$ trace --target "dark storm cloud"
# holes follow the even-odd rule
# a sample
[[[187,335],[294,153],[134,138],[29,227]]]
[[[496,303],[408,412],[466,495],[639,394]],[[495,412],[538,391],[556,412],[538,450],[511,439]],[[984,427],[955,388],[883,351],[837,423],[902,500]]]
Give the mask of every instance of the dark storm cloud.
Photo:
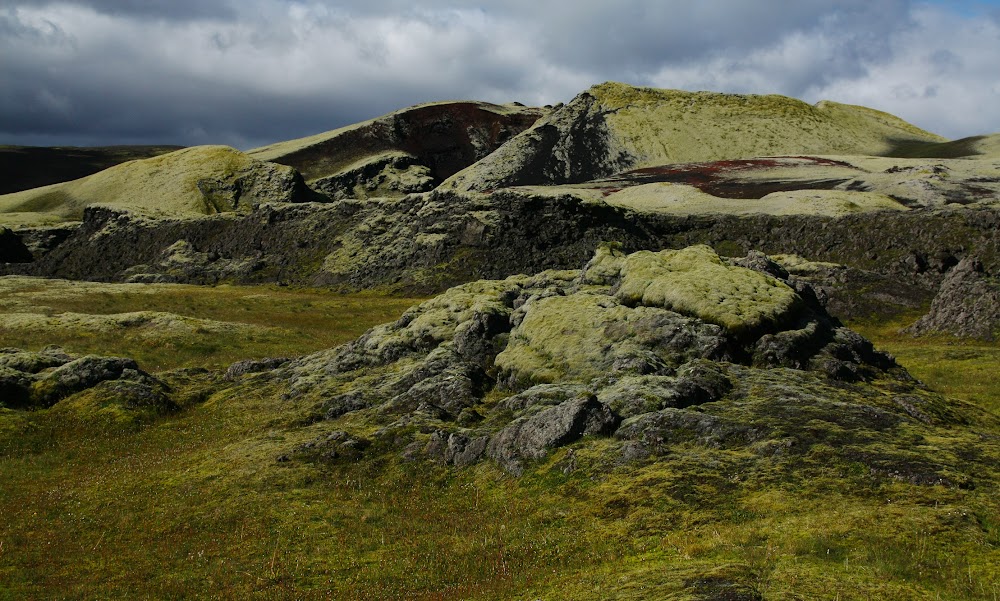
[[[782,93],[813,101],[824,98],[868,104],[918,121],[921,126],[953,136],[1000,128],[994,60],[1000,50],[995,23],[952,14],[942,7],[897,0],[844,0],[840,2],[708,0],[699,3],[628,0],[575,2],[570,9],[552,2],[509,0],[477,5],[454,0],[338,2],[275,0],[191,1],[85,0],[66,2],[0,0],[0,143],[228,143],[242,148],[326,130],[423,101],[464,98],[539,104],[565,101],[590,85],[610,79],[645,85],[738,92]],[[943,110],[947,102],[984,109],[954,116]]]

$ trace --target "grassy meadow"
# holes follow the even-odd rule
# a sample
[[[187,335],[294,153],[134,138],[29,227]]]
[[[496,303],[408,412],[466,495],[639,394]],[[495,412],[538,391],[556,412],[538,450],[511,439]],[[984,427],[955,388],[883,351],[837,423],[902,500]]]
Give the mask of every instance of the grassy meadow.
[[[199,319],[202,328],[216,327],[210,338],[180,326],[144,336],[137,326],[55,321],[53,328],[2,329],[3,346],[62,345],[75,352],[129,355],[184,393],[181,411],[140,425],[104,424],[60,407],[28,413],[0,410],[0,599],[595,599],[1000,599],[1000,469],[983,475],[975,489],[912,485],[826,460],[820,448],[802,465],[775,472],[741,472],[748,451],[684,447],[662,460],[639,466],[610,466],[600,471],[562,469],[571,458],[584,465],[599,463],[602,441],[560,449],[516,479],[490,463],[460,469],[372,453],[357,462],[317,463],[278,460],[287,449],[316,435],[302,420],[310,409],[283,397],[274,382],[226,383],[217,372],[182,368],[221,367],[241,358],[300,354],[346,342],[374,324],[398,317],[415,299],[336,295],[322,291],[273,288],[90,284],[3,277],[0,281],[0,325],[14,322],[12,315],[107,315],[153,311]],[[897,333],[897,324],[854,324],[930,386],[998,413],[1000,388],[995,372],[1000,345],[944,340],[917,340]]]

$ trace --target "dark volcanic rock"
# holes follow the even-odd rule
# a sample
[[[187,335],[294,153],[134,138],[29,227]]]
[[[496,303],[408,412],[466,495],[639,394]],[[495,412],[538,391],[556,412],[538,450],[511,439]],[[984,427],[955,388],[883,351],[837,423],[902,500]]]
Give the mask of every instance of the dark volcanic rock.
[[[169,387],[158,379],[140,370],[134,360],[128,358],[89,356],[76,358],[55,347],[49,347],[40,352],[25,351],[18,349],[0,349],[0,406],[16,409],[48,408],[83,391],[95,392],[96,402],[101,407],[113,402],[127,410],[157,413],[176,410],[178,406],[168,395]]]
[[[30,375],[24,372],[0,365],[0,405],[11,408],[23,408],[29,406],[31,401],[31,385],[33,381]]]
[[[977,260],[965,258],[949,271],[931,305],[930,312],[906,330],[915,335],[938,334],[949,334],[953,336],[993,340],[1000,329],[1000,280],[983,272],[982,266]]]
[[[476,165],[466,173],[459,173],[450,183],[460,189],[484,191],[516,185],[553,184],[585,181],[614,174],[634,165],[634,157],[615,148],[605,118],[605,109],[591,93],[583,93],[542,120],[501,149]]]
[[[748,449],[761,461],[807,453],[815,444],[865,450],[872,466],[892,463],[891,454],[867,448],[891,437],[903,423],[932,427],[958,423],[967,418],[942,398],[924,390],[886,355],[828,315],[807,284],[771,276],[785,274],[758,254],[727,263],[705,247],[627,255],[611,247],[602,247],[582,271],[551,272],[464,284],[411,309],[396,322],[376,327],[352,343],[290,362],[270,374],[289,387],[289,398],[315,401],[315,424],[372,424],[379,449],[396,448],[408,459],[427,457],[459,466],[490,459],[517,475],[558,447],[587,444],[588,437],[608,437],[618,454],[609,460],[633,462],[666,455],[681,444],[717,449]]]
[[[619,419],[610,409],[590,394],[579,398],[569,400],[530,417],[516,420],[492,437],[487,445],[486,454],[511,472],[519,475],[522,471],[520,460],[525,459],[539,459],[550,449],[571,443],[586,435],[607,435],[613,432],[618,425]]]
[[[499,190],[488,196],[437,192],[390,201],[344,201],[328,204],[266,205],[249,214],[228,214],[181,220],[151,220],[104,208],[86,209],[81,227],[57,230],[35,250],[33,263],[0,263],[0,273],[112,281],[150,281],[262,283],[275,281],[303,285],[329,285],[344,289],[386,288],[427,294],[470,280],[580,267],[602,242],[615,241],[626,251],[683,247],[704,243],[737,257],[755,248],[769,255],[796,255],[811,260],[809,270],[791,270],[792,277],[811,283],[833,313],[844,317],[892,314],[930,302],[944,275],[907,259],[912,256],[979,257],[985,273],[1000,273],[1000,218],[994,209],[969,209],[939,213],[923,210],[839,217],[803,216],[679,216],[643,213],[599,203],[585,203],[572,196],[542,196],[521,190]],[[36,228],[30,231],[31,240],[42,241],[44,232]],[[28,245],[29,231],[14,232]]]
[[[86,356],[71,361],[42,376],[34,386],[33,395],[36,402],[44,406],[50,406],[58,401],[75,393],[92,387],[104,381],[139,375],[137,364],[132,359],[111,357]]]
[[[226,371],[225,376],[226,380],[234,380],[244,375],[271,371],[289,362],[292,359],[285,357],[273,357],[256,360],[252,359],[239,361],[229,366]]]
[[[29,374],[35,374],[49,368],[65,365],[73,359],[70,355],[64,352],[61,348],[50,346],[38,352],[25,351],[20,349],[6,349],[0,350],[0,367],[4,367]]]
[[[8,228],[0,227],[0,263],[23,263],[32,261],[33,256],[21,238]]]

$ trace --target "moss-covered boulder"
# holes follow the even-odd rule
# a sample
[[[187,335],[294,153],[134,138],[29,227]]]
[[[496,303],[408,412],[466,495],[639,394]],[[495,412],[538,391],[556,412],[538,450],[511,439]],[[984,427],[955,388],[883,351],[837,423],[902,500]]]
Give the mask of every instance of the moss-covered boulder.
[[[828,315],[812,289],[761,252],[726,261],[705,246],[631,255],[606,245],[581,269],[465,284],[415,307],[394,323],[377,326],[349,345],[275,365],[273,370],[233,377],[236,386],[246,376],[254,387],[267,380],[283,391],[283,398],[304,408],[306,422],[323,453],[289,450],[281,460],[356,461],[371,453],[395,452],[410,460],[428,459],[463,466],[487,459],[513,474],[523,474],[558,448],[570,446],[593,467],[668,459],[673,449],[695,446],[743,455],[750,470],[795,465],[788,457],[809,457],[814,447],[843,449],[838,461],[863,463],[873,470],[895,469],[915,482],[966,485],[970,477],[950,463],[924,458],[915,463],[906,449],[916,435],[938,436],[932,430],[972,421],[975,411],[925,390],[888,356]],[[366,440],[347,451],[326,440]],[[577,458],[559,469],[572,470]]]
[[[703,357],[725,357],[730,342],[722,329],[702,320],[688,318],[676,312],[648,306],[629,307],[608,294],[580,292],[564,296],[558,295],[527,302],[521,309],[524,317],[511,333],[507,347],[495,358],[500,379],[509,384],[555,382],[565,380],[588,381],[614,372],[653,373],[671,370],[690,360]]]
[[[75,400],[66,406],[91,407],[86,413],[118,414],[131,411],[154,414],[176,410],[177,406],[168,396],[169,388],[165,383],[140,369],[134,360],[127,358],[90,355],[76,358],[57,347],[48,347],[38,352],[12,348],[0,349],[0,407],[17,410],[33,410],[50,408],[71,399]]]
[[[620,284],[615,296],[625,304],[662,307],[720,325],[735,334],[752,333],[789,321],[801,304],[801,300],[791,287],[764,273],[727,265],[708,246],[697,246],[677,251],[639,252],[625,258],[622,263]]]

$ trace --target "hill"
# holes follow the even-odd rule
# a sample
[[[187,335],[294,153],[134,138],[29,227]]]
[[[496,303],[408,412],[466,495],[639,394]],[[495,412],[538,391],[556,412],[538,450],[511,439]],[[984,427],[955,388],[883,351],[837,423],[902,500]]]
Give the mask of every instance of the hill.
[[[913,141],[897,143],[885,156],[908,158],[997,158],[1000,154],[1000,134],[990,134],[992,135],[974,136],[946,142],[921,142]]]
[[[458,190],[485,190],[517,185],[544,185],[581,182],[629,170],[678,163],[714,161],[764,156],[813,154],[840,155],[882,155],[905,143],[940,143],[946,140],[922,130],[894,116],[868,108],[823,101],[812,106],[798,100],[778,95],[757,96],[638,88],[611,82],[592,87],[543,119],[489,157],[452,177],[445,185]]]
[[[245,153],[224,147],[198,147],[118,166],[76,181],[0,197],[0,350],[0,598],[684,599],[692,601],[824,598],[994,600],[1000,595],[1000,344],[1000,172],[994,135],[948,142],[878,111],[826,102],[813,106],[783,97],[693,93],[603,84],[552,110],[458,102],[421,105],[350,127]]]
[[[216,283],[282,283],[429,294],[468,280],[572,266],[587,257],[599,242],[617,241],[630,251],[705,243],[731,256],[757,250],[845,266],[824,288],[845,317],[875,310],[884,316],[928,305],[951,268],[967,257],[981,263],[987,281],[1000,271],[995,208],[1000,197],[1000,168],[994,159],[997,135],[947,142],[883,112],[828,102],[811,105],[783,96],[746,96],[638,88],[608,82],[591,88],[566,105],[543,109],[469,102],[445,102],[411,107],[364,123],[251,151],[194,149],[112,169],[76,182],[0,197],[0,221],[13,228],[0,230],[0,273],[141,282]],[[83,217],[80,226],[25,227]],[[311,191],[301,184],[297,170],[305,174]],[[905,151],[916,158],[885,157]],[[301,199],[325,202],[285,205]],[[988,310],[979,322],[993,322]]]
[[[248,210],[260,202],[289,202],[308,198],[308,193],[300,177],[293,169],[257,160],[231,148],[222,146],[199,146],[180,150],[151,158],[124,163],[78,180],[0,196],[0,217],[7,222],[33,224],[80,220],[86,207],[99,204],[151,216],[180,216],[209,215],[226,211]]]
[[[0,181],[0,195],[78,179],[127,161],[148,158],[181,149],[181,146],[153,146],[64,147],[0,146],[0,173],[5,174]]]

